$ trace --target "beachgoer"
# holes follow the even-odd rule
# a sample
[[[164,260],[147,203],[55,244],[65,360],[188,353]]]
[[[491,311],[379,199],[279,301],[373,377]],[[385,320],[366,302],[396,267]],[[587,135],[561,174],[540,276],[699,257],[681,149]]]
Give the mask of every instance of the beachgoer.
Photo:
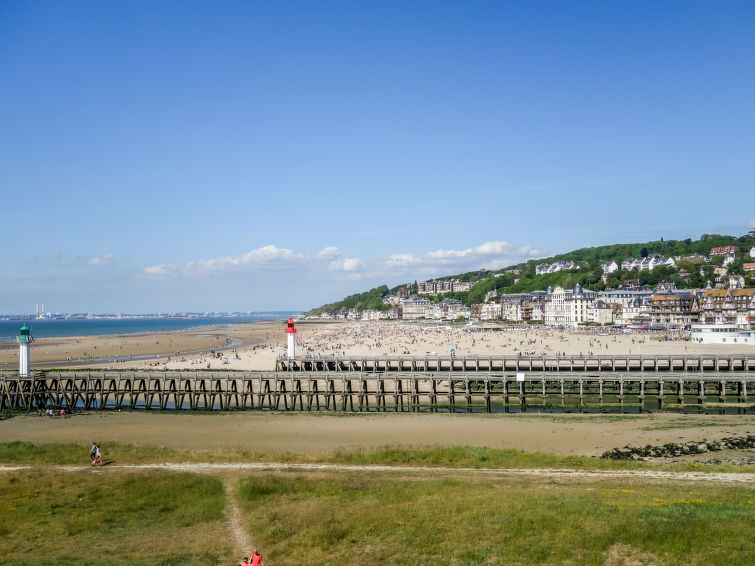
[[[254,566],[264,566],[263,558],[258,549],[256,547],[251,557],[251,565]]]
[[[92,466],[94,466],[99,462],[100,465],[104,465],[102,460],[100,446],[95,444],[96,448],[95,455],[95,457],[92,463]]]

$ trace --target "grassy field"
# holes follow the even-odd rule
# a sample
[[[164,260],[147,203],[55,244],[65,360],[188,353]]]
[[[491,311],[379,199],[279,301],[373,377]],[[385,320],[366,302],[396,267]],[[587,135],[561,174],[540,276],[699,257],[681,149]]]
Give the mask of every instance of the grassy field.
[[[40,470],[5,473],[0,484],[0,564],[26,565],[49,564],[78,566],[110,564],[121,565],[216,565],[222,560],[231,563],[232,548],[225,532],[225,499],[222,484],[217,478],[192,474],[178,474],[151,472],[105,473],[101,470],[68,473]]]
[[[643,462],[616,462],[597,459],[468,447],[424,449],[386,448],[374,451],[338,452],[325,457],[233,451],[187,451],[120,445],[105,446],[104,458],[111,465],[93,469],[88,466],[88,446],[13,442],[0,445],[0,465],[24,464],[28,469],[0,472],[0,566],[51,563],[58,565],[235,565],[250,548],[240,548],[236,525],[242,529],[245,546],[260,545],[270,566],[313,564],[366,565],[388,564],[405,565],[452,564],[469,565],[538,564],[722,564],[728,566],[751,563],[755,552],[755,489],[749,484],[735,486],[646,479],[600,479],[504,476],[495,479],[473,471],[453,470],[444,472],[332,470],[307,471],[273,470],[255,472],[199,468],[197,474],[118,467],[122,464],[177,462],[199,463],[261,461],[415,465],[452,468],[495,468],[670,469]]]
[[[276,565],[296,565],[308,563],[425,565],[430,564],[602,564],[612,549],[620,548],[622,558],[644,556],[663,564],[751,564],[755,551],[755,491],[724,487],[618,483],[566,483],[525,480],[487,481],[449,479],[397,478],[371,474],[307,475],[278,473],[249,475],[240,480],[239,496],[243,508],[254,509],[247,519],[248,531],[259,533],[260,542]]]

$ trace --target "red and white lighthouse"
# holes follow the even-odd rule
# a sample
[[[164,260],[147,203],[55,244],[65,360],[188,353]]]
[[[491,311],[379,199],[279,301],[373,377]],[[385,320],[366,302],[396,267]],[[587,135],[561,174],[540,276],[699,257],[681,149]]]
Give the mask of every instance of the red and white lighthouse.
[[[289,318],[286,331],[287,335],[288,348],[287,357],[289,359],[295,359],[295,338],[294,336],[297,331],[296,330],[291,316]]]

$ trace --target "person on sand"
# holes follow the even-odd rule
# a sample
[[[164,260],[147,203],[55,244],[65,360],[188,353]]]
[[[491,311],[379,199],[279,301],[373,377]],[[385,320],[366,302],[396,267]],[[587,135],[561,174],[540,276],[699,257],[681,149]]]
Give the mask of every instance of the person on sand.
[[[264,566],[263,558],[258,549],[256,547],[251,557],[251,565],[254,566]]]

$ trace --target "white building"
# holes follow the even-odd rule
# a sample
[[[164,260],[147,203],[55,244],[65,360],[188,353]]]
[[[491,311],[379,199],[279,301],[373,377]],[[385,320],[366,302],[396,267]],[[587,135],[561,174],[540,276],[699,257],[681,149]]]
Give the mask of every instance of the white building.
[[[414,299],[406,300],[403,304],[403,319],[410,320],[422,318],[428,318],[429,312],[433,304],[430,300],[422,298]]]
[[[518,322],[523,320],[523,314],[524,300],[511,300],[501,303],[501,315],[504,320]]]
[[[588,320],[590,323],[604,325],[614,323],[614,306],[602,300],[596,300],[593,304],[588,307],[587,312]]]
[[[549,293],[545,298],[544,321],[546,325],[576,327],[581,323],[589,322],[588,308],[595,302],[597,294],[592,291],[584,291],[578,283],[573,290],[566,290],[558,286]]]
[[[619,269],[619,268],[618,264],[614,261],[610,261],[612,262],[605,262],[601,263],[601,268],[604,274],[609,274],[613,273]]]
[[[475,283],[456,280],[429,280],[418,284],[418,293],[423,294],[435,295],[437,294],[455,292],[469,292],[473,287]]]
[[[560,272],[561,271],[574,269],[576,266],[573,261],[569,260],[559,260],[551,264],[544,263],[536,266],[535,270],[537,275]]]
[[[464,306],[461,300],[445,298],[441,303],[444,317],[451,320],[462,317],[465,318],[469,318],[469,308]]]
[[[704,324],[700,325],[692,325],[691,330],[691,339],[692,343],[701,344],[718,344],[755,345],[755,331],[749,330],[743,331],[735,324]]]
[[[668,258],[661,256],[649,256],[644,258],[629,258],[623,261],[620,268],[625,271],[638,270],[638,271],[651,270],[662,265],[670,267],[675,267],[676,265],[674,258]]]
[[[651,321],[651,296],[638,296],[628,302],[621,303],[621,307],[616,313],[614,323],[621,325],[648,325]]]
[[[481,305],[480,316],[480,320],[493,320],[497,319],[501,317],[502,309],[502,305],[499,303],[485,303]]]

